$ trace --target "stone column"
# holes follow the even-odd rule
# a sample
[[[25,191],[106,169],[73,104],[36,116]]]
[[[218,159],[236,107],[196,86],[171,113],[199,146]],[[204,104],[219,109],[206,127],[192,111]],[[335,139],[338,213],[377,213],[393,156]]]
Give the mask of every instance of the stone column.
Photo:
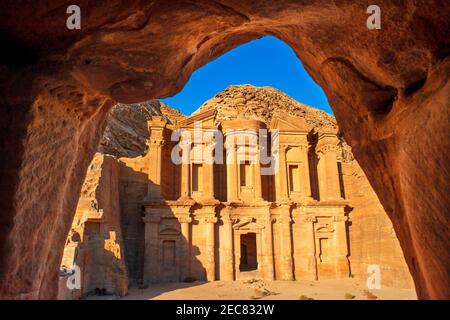
[[[346,224],[348,217],[344,215],[339,215],[335,217],[334,225],[335,231],[335,260],[336,276],[341,278],[349,276],[349,271],[348,250]]]
[[[191,273],[190,266],[191,259],[190,252],[190,223],[192,222],[192,218],[187,215],[186,216],[178,217],[178,220],[181,226],[181,233],[182,237],[181,242],[182,247],[181,250],[181,264],[180,281],[184,281],[185,278],[190,276],[190,271]]]
[[[304,246],[305,250],[301,259],[302,261],[299,265],[300,271],[305,279],[312,280],[317,280],[317,265],[315,243],[314,222],[317,220],[313,214],[307,214],[301,216],[299,220],[302,225],[304,233],[304,238],[299,241],[304,241]]]
[[[206,241],[206,269],[207,281],[214,281],[215,279],[215,224],[217,221],[217,217],[212,215],[204,217],[204,222],[206,226],[206,235],[205,233]]]
[[[277,172],[275,176],[276,190],[276,201],[280,202],[281,201],[288,201],[287,182],[287,177],[286,156],[287,146],[280,144],[279,148],[278,157],[278,163],[279,167]]]
[[[162,199],[161,190],[162,152],[162,150],[164,143],[162,140],[151,139],[149,147],[150,159],[151,157],[151,163],[149,167],[149,177],[148,188],[147,199]]]
[[[210,143],[206,145],[206,151],[205,149],[206,154],[203,163],[204,168],[203,173],[203,196],[204,200],[214,200],[214,168],[213,153],[215,145],[214,143]]]
[[[149,178],[147,194],[146,200],[162,200],[161,189],[161,182],[162,160],[162,153],[164,142],[164,132],[166,121],[162,117],[158,116],[153,116],[151,120],[147,123],[150,134],[149,144],[149,148],[146,157],[148,157],[148,180]]]
[[[265,221],[265,227],[263,230],[263,249],[262,256],[264,272],[264,278],[267,280],[274,280],[275,276],[274,273],[274,262],[273,239],[273,229],[272,225],[274,221],[269,215]]]
[[[227,151],[226,163],[227,175],[227,201],[230,202],[234,201],[238,201],[238,178],[237,153],[235,141],[233,141],[234,137],[232,136],[228,136],[226,145]]]
[[[145,245],[144,268],[144,274],[143,276],[145,285],[146,284],[158,281],[159,273],[158,269],[160,261],[159,260],[158,226],[161,218],[154,213],[146,213],[142,221],[145,223]]]
[[[180,196],[179,200],[190,199],[190,171],[191,155],[190,153],[191,149],[191,145],[190,141],[182,141],[181,140],[180,145],[182,149],[182,153],[181,176],[181,189]]]
[[[223,235],[221,238],[221,265],[220,270],[221,268],[220,274],[221,280],[230,281],[234,281],[234,266],[233,243],[233,234],[232,221],[229,212],[224,212],[221,219],[222,219],[223,225],[222,224]]]
[[[263,201],[262,192],[262,182],[261,171],[260,152],[260,148],[258,145],[254,146],[255,153],[254,174],[254,195],[255,201]]]
[[[234,235],[234,262],[235,266],[234,267],[236,275],[236,280],[239,280],[240,275],[240,271],[241,251],[241,235],[238,230],[237,233],[235,230]]]
[[[308,145],[306,144],[307,145],[302,145],[300,146],[302,154],[302,158],[301,160],[302,164],[300,172],[301,178],[301,195],[306,198],[310,200],[312,200],[312,196],[310,178],[309,162],[308,151]]]
[[[341,195],[339,175],[337,163],[337,152],[339,151],[338,142],[338,137],[334,134],[325,132],[320,134],[316,149],[318,154],[320,163],[319,170],[322,170],[319,174],[320,198],[322,200],[340,200],[342,199]]]
[[[290,207],[286,205],[281,207],[280,213],[281,213],[279,220],[281,227],[282,266],[282,280],[294,280],[293,269],[292,245],[291,226]]]

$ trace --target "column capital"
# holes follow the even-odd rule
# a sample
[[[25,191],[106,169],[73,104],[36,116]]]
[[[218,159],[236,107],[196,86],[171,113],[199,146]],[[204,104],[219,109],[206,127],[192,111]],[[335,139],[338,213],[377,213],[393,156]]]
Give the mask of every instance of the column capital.
[[[164,116],[158,116],[154,115],[148,120],[147,121],[147,126],[150,128],[154,127],[157,128],[163,128],[166,126],[167,122]]]
[[[224,212],[226,213],[220,214],[220,220],[224,223],[229,223],[233,224],[235,223],[237,219],[231,217],[231,214],[228,212]]]
[[[155,147],[164,146],[166,144],[165,140],[161,139],[163,138],[155,137],[157,138],[150,137],[149,142],[149,146],[157,146]]]
[[[339,146],[336,144],[329,143],[323,144],[325,143],[321,144],[318,143],[316,148],[316,152],[319,153],[337,152],[339,151]]]
[[[233,225],[239,220],[236,218],[226,217],[225,215],[225,217],[221,217],[221,221],[225,224],[226,223],[230,223],[228,224]]]
[[[188,223],[188,224],[192,222],[192,218],[189,216],[179,216],[181,217],[177,217],[177,218],[180,224],[181,223]]]
[[[218,219],[216,216],[204,216],[201,221],[204,223],[217,223]]]

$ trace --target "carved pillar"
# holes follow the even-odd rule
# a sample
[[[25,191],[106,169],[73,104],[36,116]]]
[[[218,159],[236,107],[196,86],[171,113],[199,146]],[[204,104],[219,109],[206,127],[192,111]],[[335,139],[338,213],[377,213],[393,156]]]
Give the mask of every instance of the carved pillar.
[[[236,145],[233,136],[227,136],[226,146],[227,150],[226,160],[227,178],[227,201],[230,202],[234,201],[238,201],[238,175],[237,154]]]
[[[262,179],[261,175],[260,148],[257,144],[256,146],[254,146],[255,153],[254,174],[254,197],[256,201],[263,201],[262,192],[262,183],[261,179]]]
[[[180,147],[182,148],[182,153],[181,176],[181,191],[179,200],[188,199],[190,198],[190,177],[191,149],[191,145],[190,141],[183,141],[183,139],[180,143]]]
[[[203,163],[204,168],[203,173],[204,186],[203,195],[204,200],[214,200],[214,164],[213,153],[215,145],[214,143],[210,143],[206,145],[205,156]]]
[[[304,237],[299,241],[304,241],[304,249],[301,256],[298,267],[303,279],[313,280],[317,280],[317,265],[315,243],[314,223],[316,219],[313,214],[301,215],[299,221],[301,225]],[[296,266],[297,269],[297,263]]]
[[[206,269],[207,281],[214,281],[215,279],[215,224],[217,221],[217,217],[212,215],[204,217],[203,221],[206,226],[206,231],[205,235],[206,239]]]
[[[162,200],[161,189],[161,182],[162,160],[162,153],[164,142],[164,130],[166,125],[166,121],[162,117],[158,116],[153,116],[151,120],[147,123],[150,135],[148,154],[145,156],[148,157],[148,178],[149,178],[147,194],[147,200]]]
[[[233,281],[234,279],[233,239],[233,233],[232,222],[229,212],[224,212],[221,218],[223,223],[222,227],[223,233],[220,251],[221,253],[221,267],[220,276],[221,280],[229,281]]]
[[[344,215],[340,215],[335,217],[334,225],[335,233],[335,257],[336,265],[335,263],[336,273],[337,277],[349,277],[349,271],[348,250],[346,224],[348,217]]]
[[[143,221],[145,224],[145,245],[144,268],[144,273],[143,277],[145,283],[157,282],[159,275],[158,269],[160,261],[158,260],[159,254],[158,230],[160,219],[161,218],[154,213],[146,213]]]
[[[286,156],[287,146],[280,144],[279,148],[278,157],[278,163],[279,167],[277,172],[275,176],[276,190],[276,201],[288,201],[287,176],[287,172]]]
[[[301,160],[302,166],[300,171],[301,179],[301,195],[306,198],[311,199],[312,199],[311,185],[310,180],[309,160],[308,153],[308,145],[306,144],[300,146],[301,150],[302,157]]]
[[[274,272],[274,262],[273,239],[273,224],[274,220],[271,218],[270,213],[265,221],[265,227],[263,231],[263,257],[262,255],[263,260],[264,274],[264,278],[268,280],[274,280],[275,277]]]
[[[279,221],[281,225],[282,263],[282,280],[294,280],[293,269],[292,243],[291,223],[290,210],[289,206],[283,205],[280,209],[280,216]]]
[[[339,175],[337,163],[337,153],[339,150],[338,144],[339,142],[336,134],[326,132],[320,134],[316,149],[319,159],[319,178],[320,200],[340,200],[342,199],[341,195]]]
[[[238,231],[236,232],[235,230],[234,235],[234,267],[236,275],[236,279],[238,280],[240,276],[240,272],[241,252],[241,235]]]
[[[190,271],[191,273],[190,266],[191,259],[190,252],[190,223],[192,222],[192,218],[187,215],[182,217],[178,217],[178,220],[181,225],[181,233],[182,237],[181,242],[181,264],[180,281],[184,281],[185,278],[190,276]]]

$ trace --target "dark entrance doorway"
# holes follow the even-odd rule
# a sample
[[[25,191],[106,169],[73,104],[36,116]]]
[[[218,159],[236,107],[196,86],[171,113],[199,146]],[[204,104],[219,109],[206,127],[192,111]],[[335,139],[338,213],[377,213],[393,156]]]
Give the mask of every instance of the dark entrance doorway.
[[[258,266],[257,258],[256,233],[248,233],[240,235],[241,249],[241,254],[240,265],[239,267],[240,271],[250,271],[257,270]]]

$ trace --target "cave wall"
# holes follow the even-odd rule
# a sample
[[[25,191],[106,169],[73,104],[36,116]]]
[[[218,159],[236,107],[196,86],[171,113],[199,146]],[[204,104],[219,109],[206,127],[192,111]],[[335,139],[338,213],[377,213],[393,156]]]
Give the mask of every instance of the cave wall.
[[[64,251],[61,265],[72,270],[75,266],[79,266],[80,288],[71,289],[66,285],[68,278],[67,276],[60,277],[58,299],[74,299],[95,293],[95,289],[104,290],[108,293],[114,293],[122,296],[128,293],[128,282],[124,251],[119,203],[119,167],[115,158],[96,153],[88,169],[82,188],[75,215]]]
[[[119,193],[121,217],[121,224],[125,245],[125,253],[129,279],[131,285],[142,285],[145,245],[144,237],[145,235],[145,225],[142,220],[143,215],[142,202],[147,194],[148,180],[148,167],[150,163],[141,157],[135,158],[122,158],[118,160],[120,172],[119,177]]]
[[[375,193],[371,187],[366,177],[357,163],[354,161],[344,165],[343,175],[345,183],[345,195],[352,208],[350,215],[349,239],[350,249],[351,274],[359,280],[366,281],[369,276],[368,269],[368,265],[377,265],[380,269],[380,276],[382,286],[404,289],[409,289],[414,288],[414,284],[392,224],[385,212]]]

